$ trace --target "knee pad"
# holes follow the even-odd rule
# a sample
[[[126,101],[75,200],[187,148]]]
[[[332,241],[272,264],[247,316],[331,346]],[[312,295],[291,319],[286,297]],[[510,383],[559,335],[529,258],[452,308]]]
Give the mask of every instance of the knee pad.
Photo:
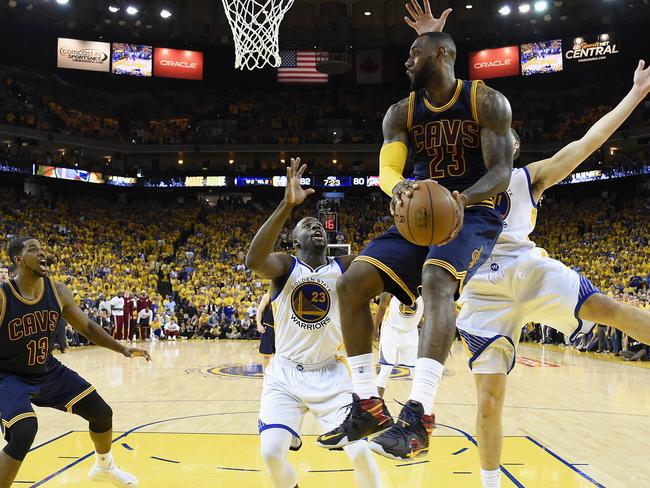
[[[112,417],[113,413],[111,408],[101,397],[96,391],[94,391],[72,407],[72,412],[80,416],[89,422],[89,429],[95,433],[103,433],[112,429]]]
[[[5,434],[5,438],[8,443],[3,450],[8,455],[12,458],[18,461],[23,461],[30,449],[34,441],[38,428],[38,423],[36,417],[29,417],[19,421],[12,426],[6,429]]]

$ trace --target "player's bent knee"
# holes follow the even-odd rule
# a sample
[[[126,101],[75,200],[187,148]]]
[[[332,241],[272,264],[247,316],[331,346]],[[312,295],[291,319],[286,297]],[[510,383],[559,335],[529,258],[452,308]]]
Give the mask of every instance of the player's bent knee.
[[[95,390],[93,392],[74,405],[72,411],[89,422],[89,429],[95,433],[103,433],[111,430],[113,413],[112,409]]]
[[[351,267],[343,274],[338,279],[336,285],[337,296],[341,302],[345,302],[347,306],[353,306],[356,304],[366,306],[369,300],[378,294],[383,290],[383,281],[378,271],[371,265],[364,263],[353,263]]]
[[[38,423],[36,417],[29,417],[20,421],[6,429],[5,437],[8,443],[4,448],[3,452],[12,458],[18,461],[23,461],[30,449],[33,443],[38,430]]]
[[[439,298],[451,297],[452,299],[458,287],[458,280],[448,271],[438,266],[428,265],[423,268],[422,277],[422,287],[423,295],[426,295]]]

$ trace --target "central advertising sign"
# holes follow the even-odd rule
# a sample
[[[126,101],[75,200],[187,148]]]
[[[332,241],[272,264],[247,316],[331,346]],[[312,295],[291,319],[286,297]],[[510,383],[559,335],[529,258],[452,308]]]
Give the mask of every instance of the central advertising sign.
[[[194,80],[203,80],[203,53],[195,51],[170,49],[168,48],[155,48],[154,53],[154,76],[158,77],[175,78]]]

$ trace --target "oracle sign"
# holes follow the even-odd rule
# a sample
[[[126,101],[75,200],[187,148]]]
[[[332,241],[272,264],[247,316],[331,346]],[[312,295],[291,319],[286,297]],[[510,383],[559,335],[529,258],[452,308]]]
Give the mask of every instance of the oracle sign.
[[[469,58],[469,71],[471,79],[483,79],[519,75],[519,51],[518,46],[508,46],[503,48],[493,49],[487,49],[470,53]]]
[[[155,48],[154,53],[154,76],[158,77],[177,78],[193,80],[203,80],[203,52],[184,50],[178,50],[166,48]]]

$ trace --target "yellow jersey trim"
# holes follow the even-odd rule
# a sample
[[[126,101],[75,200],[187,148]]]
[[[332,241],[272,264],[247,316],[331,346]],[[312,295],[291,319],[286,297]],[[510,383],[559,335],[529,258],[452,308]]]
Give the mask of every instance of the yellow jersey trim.
[[[458,294],[460,295],[462,291],[464,285],[464,281],[468,271],[463,271],[461,272],[457,271],[455,267],[451,264],[443,260],[431,258],[425,261],[424,265],[431,265],[440,267],[446,270],[459,281],[459,287]]]
[[[90,394],[94,391],[95,391],[95,387],[94,386],[90,386],[90,387],[80,393],[66,404],[65,406],[66,410],[68,413],[72,413],[72,409],[74,405]]]
[[[409,289],[408,287],[390,267],[375,258],[368,256],[363,255],[356,258],[352,261],[363,261],[368,263],[374,266],[380,270],[386,273],[407,295],[412,301],[411,306],[415,303],[416,299],[414,295]]]
[[[26,412],[16,416],[9,420],[2,420],[2,423],[5,429],[12,427],[14,424],[18,422],[27,418],[36,418],[36,413],[34,412]]]
[[[495,198],[491,197],[475,204],[473,204],[467,205],[467,208],[477,206],[483,206],[488,207],[494,209],[495,207]]]
[[[415,92],[410,92],[409,97],[408,107],[407,126],[408,130],[410,131],[412,127],[413,118],[414,110],[415,96]]]
[[[3,326],[2,325],[6,311],[8,301],[3,289],[0,286],[0,326]]]
[[[426,96],[423,96],[424,102],[426,107],[430,110],[437,113],[445,111],[455,104],[458,99],[461,92],[462,84],[462,80],[457,80],[457,85],[456,90],[450,101],[444,105],[440,107],[435,107],[427,100]]]
[[[45,289],[45,278],[41,278],[42,285],[40,293],[35,300],[28,300],[22,297],[18,291],[14,287],[10,279],[7,283],[12,292],[18,300],[27,305],[34,305],[41,301],[44,295]]]
[[[484,84],[483,80],[475,80],[472,82],[471,93],[471,106],[473,118],[476,123],[479,124],[477,108],[477,89],[479,84]]]

